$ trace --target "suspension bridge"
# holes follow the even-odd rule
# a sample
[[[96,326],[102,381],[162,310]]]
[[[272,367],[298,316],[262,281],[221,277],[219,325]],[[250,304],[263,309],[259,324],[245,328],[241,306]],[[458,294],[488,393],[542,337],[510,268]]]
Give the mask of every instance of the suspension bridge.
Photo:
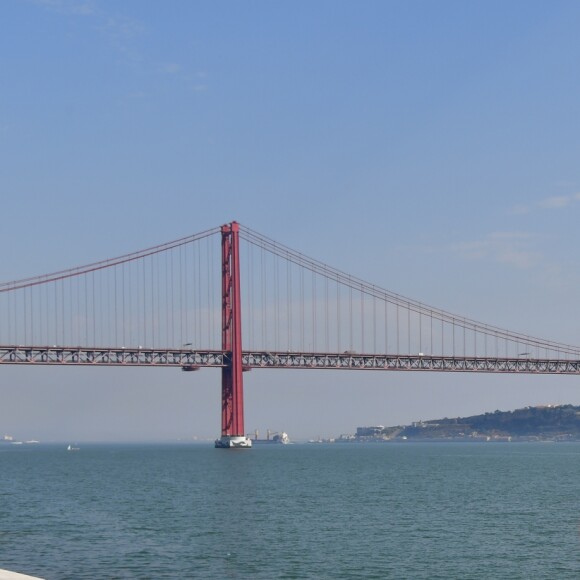
[[[468,319],[383,289],[289,248],[235,222],[137,252],[75,268],[0,284],[0,364],[48,365],[179,367],[186,372],[208,367],[222,368],[222,433],[215,446],[229,447],[252,446],[244,431],[243,372],[252,369],[320,369],[552,374],[580,374],[580,347],[535,337]]]

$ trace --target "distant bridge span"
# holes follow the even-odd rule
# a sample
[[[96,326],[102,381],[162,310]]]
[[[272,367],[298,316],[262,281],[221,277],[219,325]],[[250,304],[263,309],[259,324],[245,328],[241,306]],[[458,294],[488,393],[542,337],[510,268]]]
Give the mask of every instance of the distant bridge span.
[[[580,375],[580,361],[522,358],[478,357],[446,357],[426,355],[391,355],[344,353],[315,353],[242,351],[242,362],[243,372],[255,369],[342,370],[396,371],[428,371],[451,372],[550,374],[561,374]],[[205,368],[222,368],[229,366],[231,357],[229,352],[215,350],[209,351],[195,351],[184,349],[106,349],[92,349],[80,347],[0,347],[0,364],[53,365],[107,367],[111,366],[132,367],[179,367],[186,371],[193,371]]]

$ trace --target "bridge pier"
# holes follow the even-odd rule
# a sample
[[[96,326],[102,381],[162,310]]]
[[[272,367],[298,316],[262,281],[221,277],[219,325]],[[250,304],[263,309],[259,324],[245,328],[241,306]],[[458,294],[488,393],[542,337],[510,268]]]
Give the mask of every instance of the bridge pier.
[[[215,448],[251,448],[251,440],[245,436],[244,422],[241,324],[240,270],[239,257],[239,225],[236,221],[222,226],[221,230],[222,240],[222,350],[224,351],[227,364],[222,368],[222,404],[221,437],[215,441]]]

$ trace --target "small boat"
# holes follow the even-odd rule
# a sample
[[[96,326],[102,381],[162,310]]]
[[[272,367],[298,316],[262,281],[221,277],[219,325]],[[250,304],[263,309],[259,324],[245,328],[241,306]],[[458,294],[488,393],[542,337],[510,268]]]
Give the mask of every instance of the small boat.
[[[81,449],[78,447],[73,447],[73,446],[69,444],[67,448],[67,451],[78,451]]]

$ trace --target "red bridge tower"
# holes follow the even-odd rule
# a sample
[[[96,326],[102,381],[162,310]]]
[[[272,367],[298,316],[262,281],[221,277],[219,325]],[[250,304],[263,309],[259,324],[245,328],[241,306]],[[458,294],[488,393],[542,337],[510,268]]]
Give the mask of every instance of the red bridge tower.
[[[221,438],[215,441],[215,446],[219,448],[251,448],[251,440],[245,436],[244,427],[242,356],[240,278],[239,249],[239,225],[236,221],[222,226],[221,230],[222,238],[222,349],[226,358],[226,366],[222,367],[222,429]]]

